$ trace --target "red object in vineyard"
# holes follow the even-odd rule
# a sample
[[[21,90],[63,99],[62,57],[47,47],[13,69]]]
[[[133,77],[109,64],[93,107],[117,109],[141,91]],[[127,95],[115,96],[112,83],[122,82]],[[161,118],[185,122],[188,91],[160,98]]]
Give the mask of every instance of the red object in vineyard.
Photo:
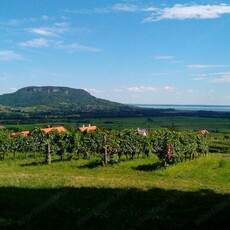
[[[167,153],[168,151],[167,156],[168,161],[171,157],[172,155],[172,148],[171,144],[168,144],[166,147]]]

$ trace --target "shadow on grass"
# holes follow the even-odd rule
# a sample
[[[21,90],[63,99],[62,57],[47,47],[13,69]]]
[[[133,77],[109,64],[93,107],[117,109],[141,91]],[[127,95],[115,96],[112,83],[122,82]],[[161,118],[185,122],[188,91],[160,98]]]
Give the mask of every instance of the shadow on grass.
[[[32,162],[23,164],[20,164],[21,167],[34,166],[44,165],[47,163],[44,161],[36,161]]]
[[[230,209],[230,195],[225,195],[217,194],[210,190],[202,190],[194,192],[185,192],[173,190],[165,190],[157,188],[151,189],[146,191],[135,189],[89,188],[84,187],[80,188],[35,189],[8,187],[2,187],[0,190],[0,229],[168,229],[230,229],[229,217]]]
[[[96,161],[91,161],[86,164],[79,166],[77,167],[80,169],[89,169],[98,168],[96,167],[102,166],[102,162],[98,160]]]
[[[157,163],[149,164],[140,165],[136,167],[132,167],[132,169],[140,171],[152,171],[162,168],[160,163],[159,162],[155,162]]]
[[[47,164],[45,160],[43,160],[37,161],[39,160],[28,163],[20,164],[21,167],[34,166],[47,165]],[[53,163],[57,163],[64,162],[68,161],[68,162],[72,160],[70,159],[52,159],[51,161],[51,165]]]

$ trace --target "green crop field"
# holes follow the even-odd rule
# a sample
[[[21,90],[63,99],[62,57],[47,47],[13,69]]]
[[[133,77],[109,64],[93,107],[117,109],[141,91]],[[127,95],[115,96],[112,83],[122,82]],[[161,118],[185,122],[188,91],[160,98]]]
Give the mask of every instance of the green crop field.
[[[5,126],[7,128],[13,128],[17,127],[23,130],[29,130],[35,127],[43,127],[48,124],[57,125],[61,124],[70,127],[78,127],[82,125],[89,125],[87,124],[95,125],[102,128],[119,130],[128,128],[129,129],[143,128],[151,130],[163,129],[166,128],[174,130],[183,131],[194,131],[202,129],[206,129],[213,133],[225,133],[230,134],[230,119],[226,118],[216,118],[194,117],[189,117],[181,116],[171,117],[164,116],[160,117],[141,117],[119,118],[96,118],[78,119],[56,120],[44,122],[37,122],[29,123],[23,122],[18,121],[13,123],[9,121],[1,121],[1,125]]]
[[[43,159],[13,159],[9,157],[4,161],[0,161],[0,211],[0,229],[141,229],[145,228],[150,229],[226,229],[230,227],[229,221],[230,205],[230,154],[220,155],[222,154],[203,157],[190,161],[171,166],[166,169],[157,168],[157,158],[154,154],[147,158],[135,159],[131,161],[125,161],[106,167],[101,167],[99,159],[63,161],[54,158],[51,165],[42,165]]]

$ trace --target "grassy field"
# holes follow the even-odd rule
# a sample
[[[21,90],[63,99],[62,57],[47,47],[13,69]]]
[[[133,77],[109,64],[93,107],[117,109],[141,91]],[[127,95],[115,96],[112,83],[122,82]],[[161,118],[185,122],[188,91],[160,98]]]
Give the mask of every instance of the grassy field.
[[[108,167],[102,167],[99,159],[63,161],[55,158],[50,166],[43,164],[44,159],[12,159],[8,158],[4,161],[0,161],[0,229],[144,229],[216,229],[230,229],[229,217],[230,213],[230,119],[183,117],[163,117],[116,118],[63,120],[51,122],[48,124],[57,125],[63,125],[70,128],[90,124],[107,129],[144,128],[150,130],[165,129],[184,131],[194,131],[206,128],[210,133],[208,137],[210,145],[210,151],[215,154],[168,167],[166,170],[158,168],[157,156],[152,155],[148,158],[121,162]],[[27,124],[14,124],[6,125],[2,124],[8,128],[17,127],[23,130],[29,130],[35,127],[44,127],[47,123]]]
[[[1,124],[8,128],[18,127],[23,130],[29,130],[35,127],[43,127],[48,124],[57,125],[64,125],[67,127],[77,127],[90,124],[95,125],[102,128],[111,129],[115,129],[119,130],[128,128],[129,129],[146,128],[144,129],[153,130],[165,128],[173,129],[181,131],[194,131],[202,129],[206,129],[213,133],[223,133],[230,134],[230,119],[220,118],[213,118],[191,117],[182,117],[184,116],[170,117],[165,116],[163,117],[141,117],[119,118],[101,118],[77,119],[63,120],[39,123],[25,124],[18,122],[14,124],[4,124],[4,121],[1,121]]]
[[[8,159],[0,162],[0,229],[141,229],[145,228],[150,229],[228,229],[230,225],[229,221],[230,207],[230,154],[220,154],[200,158],[171,166],[166,169],[158,169],[157,157],[153,156],[143,159],[136,159],[106,167],[101,166],[99,159],[63,161],[56,160],[50,165],[42,164],[43,159]]]

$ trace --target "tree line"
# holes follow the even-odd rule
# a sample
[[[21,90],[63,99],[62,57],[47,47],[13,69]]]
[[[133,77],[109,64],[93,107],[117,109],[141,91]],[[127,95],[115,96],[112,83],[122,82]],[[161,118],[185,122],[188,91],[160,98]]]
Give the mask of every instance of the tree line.
[[[77,129],[72,129],[66,132],[61,132],[53,131],[46,133],[40,129],[33,129],[27,137],[24,137],[20,134],[13,134],[8,131],[0,131],[0,156],[2,160],[11,153],[14,159],[18,155],[25,158],[31,157],[31,152],[33,157],[44,157],[44,162],[50,164],[54,155],[60,156],[60,160],[66,159],[88,159],[93,156],[99,156],[104,166],[115,162],[119,162],[123,156],[126,160],[131,160],[135,157],[147,157],[151,154],[156,154],[163,166],[193,159],[202,155],[208,154],[208,144],[206,136],[193,133],[176,132],[167,130],[159,130],[153,131],[146,136],[138,135],[135,130],[124,130],[120,131],[114,130],[106,130],[98,129],[94,132],[81,132]]]

